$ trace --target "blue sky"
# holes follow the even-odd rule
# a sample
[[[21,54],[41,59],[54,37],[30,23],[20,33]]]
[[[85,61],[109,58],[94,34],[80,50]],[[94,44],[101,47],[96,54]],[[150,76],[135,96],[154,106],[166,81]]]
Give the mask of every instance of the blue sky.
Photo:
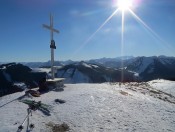
[[[88,39],[118,7],[114,7],[115,0],[0,0],[0,62],[25,62],[38,61],[36,62],[47,61],[50,59],[50,50],[49,46],[50,42],[50,32],[42,27],[42,24],[49,24],[49,14],[52,13],[54,17],[54,27],[60,31],[60,34],[54,34],[54,38],[57,48],[55,51],[55,60],[66,60],[70,59],[75,60],[85,60],[106,57],[117,57],[122,55],[143,56],[165,55],[170,56],[175,56],[175,0],[135,0],[134,6],[132,10],[152,31],[146,28],[134,18],[132,14],[128,11],[125,12],[124,35],[124,42],[122,47],[121,44],[121,31],[122,27],[121,20],[121,11],[118,12],[87,42]],[[121,49],[123,46],[123,53],[121,53]]]

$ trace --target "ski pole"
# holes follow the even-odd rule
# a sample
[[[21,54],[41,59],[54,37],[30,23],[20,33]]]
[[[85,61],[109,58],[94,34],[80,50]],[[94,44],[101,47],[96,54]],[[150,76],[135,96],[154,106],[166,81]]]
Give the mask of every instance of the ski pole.
[[[29,119],[29,116],[31,112],[32,112],[30,108],[28,108],[28,113],[23,122],[18,128],[18,131],[23,131],[21,130],[25,127],[22,125],[24,125],[27,119]]]

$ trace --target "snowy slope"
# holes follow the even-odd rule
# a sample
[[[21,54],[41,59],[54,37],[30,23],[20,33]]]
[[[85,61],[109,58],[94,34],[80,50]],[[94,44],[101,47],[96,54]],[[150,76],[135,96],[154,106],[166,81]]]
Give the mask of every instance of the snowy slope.
[[[123,79],[125,81],[135,81],[135,73],[128,71],[124,70],[122,73],[121,69],[108,68],[98,65],[85,62],[81,61],[83,62],[76,63],[69,65],[64,66],[61,68],[57,70],[57,77],[60,78],[66,78],[65,83],[100,83],[112,81],[121,81],[121,74],[124,74]]]
[[[30,123],[34,123],[35,127],[33,131],[38,132],[51,132],[51,128],[47,125],[50,121],[56,124],[62,124],[64,121],[69,127],[71,132],[132,132],[130,131],[139,132],[165,132],[169,131],[173,132],[175,129],[175,104],[163,101],[148,94],[143,94],[139,92],[128,89],[129,85],[121,85],[121,86],[117,83],[111,84],[105,83],[103,84],[67,84],[63,91],[59,92],[51,91],[42,95],[43,96],[36,98],[32,98],[38,101],[41,101],[52,106],[50,116],[44,114],[40,111],[35,111],[30,119]],[[9,132],[16,131],[18,127],[25,117],[27,113],[27,105],[22,103],[15,99],[25,94],[22,92],[21,92],[8,95],[0,98],[0,118],[1,116],[0,125],[0,131],[5,132]],[[159,84],[159,82],[155,81],[159,86],[157,84],[157,88],[163,86],[169,87],[169,83],[165,81]],[[59,104],[53,101],[58,98],[67,101],[63,104]],[[175,82],[172,82],[171,86],[175,86]]]
[[[130,62],[126,69],[130,71],[133,71],[139,73],[139,77],[140,77],[142,81],[148,81],[160,78],[163,79],[171,80],[175,80],[175,68],[174,70],[175,64],[175,57],[157,56],[147,57],[141,56],[143,57],[137,57],[133,59]]]
[[[159,56],[159,58],[162,64],[169,65],[175,64],[175,57],[169,57],[163,56]]]
[[[174,97],[175,95],[175,88],[174,81],[170,81],[161,79],[159,80],[154,80],[149,82],[150,85],[156,89],[161,90],[165,92],[173,95]]]
[[[134,71],[139,73],[139,74],[143,72],[147,69],[149,70],[146,72],[150,72],[150,73],[154,71],[158,66],[156,64],[158,63],[164,66],[165,66],[165,70],[173,67],[174,69],[175,63],[175,57],[157,56],[159,57],[156,56],[148,57],[141,56],[143,57],[137,57],[133,59],[130,62],[127,66],[127,69],[130,70]],[[148,69],[149,68],[151,69]]]
[[[127,69],[132,70],[136,72],[141,73],[144,71],[145,71],[145,70],[148,66],[154,62],[154,57],[137,57],[134,59],[133,60],[127,67]]]

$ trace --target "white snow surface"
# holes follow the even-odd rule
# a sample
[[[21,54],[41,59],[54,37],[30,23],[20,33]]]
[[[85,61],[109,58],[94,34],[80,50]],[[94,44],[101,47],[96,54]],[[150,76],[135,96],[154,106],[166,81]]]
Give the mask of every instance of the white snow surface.
[[[85,63],[82,64],[82,65],[88,68],[92,68],[91,65],[89,65]]]
[[[100,66],[95,65],[91,65],[95,68],[98,68]]]
[[[50,122],[54,122],[56,124],[62,124],[64,121],[70,128],[69,132],[133,132],[165,132],[169,131],[171,132],[175,131],[175,104],[174,104],[160,100],[151,96],[127,89],[127,86],[123,85],[113,84],[104,83],[102,84],[66,84],[62,92],[51,91],[42,95],[39,97],[33,97],[33,100],[40,101],[43,103],[51,105],[52,107],[50,116],[44,114],[38,110],[34,111],[30,117],[30,122],[35,124],[34,132],[51,132],[51,130],[46,124]],[[22,123],[27,113],[27,105],[15,99],[25,94],[23,92],[19,92],[9,95],[0,98],[0,118],[1,116],[0,125],[0,132],[12,132],[17,131],[18,126]],[[153,87],[156,84],[156,88],[163,87],[175,87],[175,82],[171,82],[170,86],[168,81],[160,82],[156,80],[154,81],[158,83],[152,83]],[[57,104],[54,100],[57,99],[62,99],[67,102],[63,104]],[[126,93],[128,93],[127,95],[121,94],[121,90]],[[26,128],[22,131],[26,131]]]
[[[60,77],[61,77],[65,78],[64,83],[70,84],[71,82],[71,84],[78,83],[84,83],[82,82],[87,83],[91,83],[92,81],[88,76],[84,74],[76,68],[77,69],[73,68],[71,68],[69,69],[65,71],[66,70],[61,70],[57,72],[57,76]]]
[[[14,82],[13,85],[17,86],[22,89],[26,89],[27,87],[25,83],[21,82]]]
[[[44,72],[48,73],[52,70],[49,68],[33,68],[32,70],[35,72]]]
[[[141,73],[147,68],[147,66],[151,64],[152,62],[153,64],[153,59],[149,58],[143,58],[142,65],[139,70],[138,72]]]
[[[135,69],[135,72],[138,72],[139,74],[145,71],[146,68],[151,64],[153,64],[154,60],[155,59],[149,57],[147,58],[141,58],[134,60],[132,61],[134,61],[134,65],[137,66],[137,69]]]
[[[161,90],[164,92],[171,94],[174,96],[175,96],[175,82],[174,81],[170,81],[161,79],[157,80],[154,80],[149,82],[150,85],[156,89]]]
[[[72,79],[74,83],[79,83],[86,82],[89,83],[87,82],[92,82],[89,77],[78,70],[76,69],[74,74],[72,78]]]
[[[92,82],[90,78],[89,77],[78,70],[76,69],[72,77],[71,78],[71,74],[72,74],[74,69],[72,67],[72,70],[69,74],[66,70],[66,72],[63,77],[65,78],[64,83],[71,84],[75,83],[79,83],[86,82],[84,83]],[[69,70],[71,70],[70,68]]]

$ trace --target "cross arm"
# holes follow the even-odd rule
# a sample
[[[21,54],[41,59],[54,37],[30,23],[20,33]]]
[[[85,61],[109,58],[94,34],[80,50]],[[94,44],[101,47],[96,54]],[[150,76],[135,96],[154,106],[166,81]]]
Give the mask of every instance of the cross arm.
[[[52,28],[52,27],[45,24],[43,24],[43,27],[53,31],[54,32],[59,33],[59,30]]]

